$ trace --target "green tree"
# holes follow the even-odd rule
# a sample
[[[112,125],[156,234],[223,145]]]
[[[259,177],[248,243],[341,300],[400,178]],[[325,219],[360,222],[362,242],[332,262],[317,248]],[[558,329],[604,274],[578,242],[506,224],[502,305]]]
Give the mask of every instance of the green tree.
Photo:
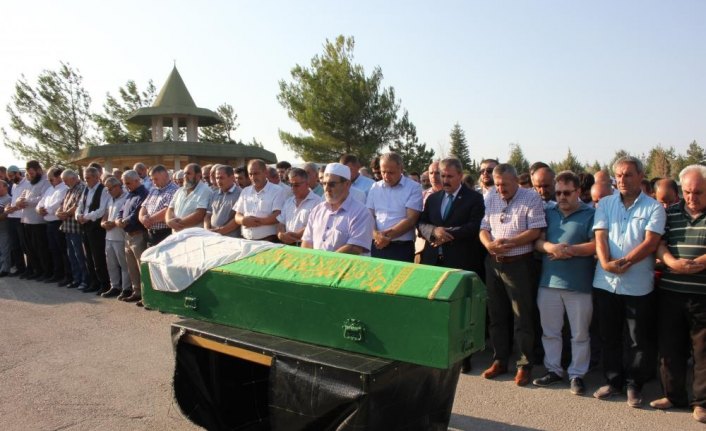
[[[246,144],[247,145],[256,147],[260,148],[264,148],[264,146],[262,142],[257,140],[254,136],[251,141]]]
[[[399,121],[395,125],[397,137],[389,147],[390,151],[397,153],[402,157],[407,172],[421,172],[425,171],[434,158],[434,150],[428,149],[425,143],[419,143],[415,126],[409,119],[408,113],[406,110]]]
[[[557,173],[563,171],[568,170],[573,172],[577,174],[583,172],[585,169],[584,165],[577,160],[569,148],[566,158],[562,161],[555,164],[554,168]]]
[[[450,155],[460,160],[465,169],[470,168],[471,161],[465,133],[458,122],[453,127],[450,136]]]
[[[614,163],[619,159],[626,156],[630,156],[630,154],[626,151],[622,149],[618,149],[615,154],[611,160],[608,166],[610,172],[612,173]]]
[[[94,115],[93,118],[106,143],[111,144],[134,142],[151,142],[151,132],[149,126],[138,125],[126,122],[126,118],[132,113],[139,108],[151,106],[156,96],[156,89],[152,81],[148,81],[147,88],[143,91],[139,90],[134,80],[128,80],[124,87],[118,89],[118,99],[107,92],[106,99],[103,105],[103,113]]]
[[[530,166],[529,162],[525,157],[521,148],[519,144],[515,143],[510,143],[510,154],[507,163],[511,165],[516,169],[518,174],[529,172],[529,168]]]
[[[678,176],[682,169],[689,165],[687,158],[682,155],[677,155],[675,159],[671,163],[671,178],[678,180]]]
[[[220,124],[200,128],[199,133],[201,141],[216,143],[233,143],[237,142],[233,138],[233,134],[239,126],[237,119],[238,115],[234,111],[233,107],[229,104],[223,102],[216,110],[216,112],[224,122]]]
[[[671,165],[673,160],[676,159],[675,152],[673,148],[666,149],[659,145],[652,148],[648,154],[645,166],[646,174],[647,179],[656,177],[665,178],[671,177],[672,169]]]
[[[11,137],[5,128],[2,128],[4,143],[18,157],[38,160],[46,166],[58,163],[66,163],[74,152],[96,143],[96,138],[90,134],[93,126],[90,108],[91,98],[82,85],[82,76],[67,63],[61,62],[58,71],[44,70],[39,76],[35,85],[30,84],[23,74],[15,85],[15,92],[6,108],[10,118],[10,127],[18,137]]]
[[[594,174],[602,169],[602,167],[598,161],[599,160],[595,160],[593,164],[591,166],[587,167],[587,171],[593,174]]]
[[[366,76],[363,67],[353,63],[354,39],[340,36],[333,42],[327,40],[324,46],[324,54],[313,57],[309,68],[297,65],[290,71],[294,82],[288,83],[283,80],[279,82],[280,90],[278,101],[287,111],[289,117],[296,121],[308,135],[296,135],[280,130],[280,137],[285,144],[305,160],[327,161],[337,159],[344,153],[355,153],[365,165],[383,146],[389,144],[395,137],[395,123],[399,106],[395,99],[394,89],[381,87],[383,76],[380,68],[376,67],[370,76]]]
[[[690,143],[689,147],[686,152],[685,165],[684,167],[688,165],[697,164],[702,163],[706,158],[706,154],[703,148],[694,140]]]

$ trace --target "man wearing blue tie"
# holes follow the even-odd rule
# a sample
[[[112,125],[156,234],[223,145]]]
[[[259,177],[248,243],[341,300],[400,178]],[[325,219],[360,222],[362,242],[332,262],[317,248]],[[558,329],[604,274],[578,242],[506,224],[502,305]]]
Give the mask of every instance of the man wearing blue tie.
[[[418,226],[420,234],[426,241],[422,254],[421,263],[467,270],[475,272],[484,279],[484,249],[479,239],[480,224],[483,217],[485,208],[482,195],[463,184],[463,168],[461,162],[454,158],[446,158],[439,163],[443,190],[429,195],[419,221]]]
[[[479,238],[480,225],[485,211],[484,201],[482,195],[463,184],[463,166],[457,158],[448,158],[438,162],[441,173],[442,190],[431,194],[427,199],[418,224],[419,233],[425,240],[425,245],[421,255],[421,263],[426,264],[473,271],[484,281],[484,267],[485,249],[482,245]],[[471,370],[470,358],[466,358],[461,366],[464,373]]]

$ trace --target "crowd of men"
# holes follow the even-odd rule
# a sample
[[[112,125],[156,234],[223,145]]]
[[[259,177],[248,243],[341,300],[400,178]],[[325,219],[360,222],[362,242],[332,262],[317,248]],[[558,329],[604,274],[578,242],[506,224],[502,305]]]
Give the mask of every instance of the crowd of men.
[[[623,156],[612,166],[614,178],[606,171],[591,173],[555,172],[545,163],[535,163],[526,176],[519,175],[513,166],[490,159],[482,161],[477,187],[456,158],[433,161],[424,174],[407,173],[400,155],[387,152],[365,169],[354,154],[320,167],[310,162],[297,169],[284,161],[270,168],[261,160],[252,160],[245,166],[187,164],[183,172],[171,173],[161,165],[106,172],[94,163],[81,173],[53,166],[45,173],[38,161],[27,162],[25,175],[16,165],[0,169],[0,275],[40,281],[141,305],[140,255],[175,232],[197,226],[222,235],[473,271],[484,280],[487,289],[488,329],[494,360],[481,376],[491,379],[508,372],[513,351],[520,355],[515,364],[515,384],[545,386],[568,380],[571,394],[585,394],[584,375],[600,360],[606,381],[592,396],[603,400],[624,393],[631,408],[643,406],[642,388],[658,368],[665,396],[649,403],[655,409],[692,406],[695,420],[706,421],[706,166],[692,165],[680,172],[679,185],[671,179],[646,180],[641,160]],[[689,363],[693,360],[693,381],[690,400],[686,380]],[[547,373],[532,379],[532,366],[543,362]],[[470,358],[464,360],[463,370],[470,370]]]

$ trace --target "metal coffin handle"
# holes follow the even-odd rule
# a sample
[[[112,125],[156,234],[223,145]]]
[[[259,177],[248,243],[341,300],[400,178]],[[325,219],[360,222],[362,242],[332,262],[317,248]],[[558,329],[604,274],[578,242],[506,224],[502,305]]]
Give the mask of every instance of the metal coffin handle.
[[[365,331],[365,327],[363,323],[356,319],[346,319],[343,324],[343,337],[346,339],[357,342],[362,342],[364,338]]]

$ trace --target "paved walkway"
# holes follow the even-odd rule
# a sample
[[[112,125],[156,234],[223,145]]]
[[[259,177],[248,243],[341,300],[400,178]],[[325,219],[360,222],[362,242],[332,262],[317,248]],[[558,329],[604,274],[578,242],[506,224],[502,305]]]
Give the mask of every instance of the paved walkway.
[[[173,364],[169,326],[177,317],[142,310],[134,305],[50,285],[3,277],[0,281],[0,430],[192,430],[197,428],[183,417],[172,400],[171,379]],[[622,397],[612,401],[598,401],[589,396],[579,397],[569,395],[568,386],[547,388],[516,388],[510,374],[498,381],[487,381],[478,376],[489,360],[488,353],[474,356],[474,373],[469,376],[462,376],[458,386],[451,426],[455,430],[504,430],[513,431],[538,429],[557,430],[705,430],[705,426],[695,422],[688,411],[661,412],[648,408],[638,410],[629,408]],[[658,396],[658,383],[653,381],[646,389],[646,400]],[[601,383],[600,376],[596,372],[587,378],[590,392]]]

